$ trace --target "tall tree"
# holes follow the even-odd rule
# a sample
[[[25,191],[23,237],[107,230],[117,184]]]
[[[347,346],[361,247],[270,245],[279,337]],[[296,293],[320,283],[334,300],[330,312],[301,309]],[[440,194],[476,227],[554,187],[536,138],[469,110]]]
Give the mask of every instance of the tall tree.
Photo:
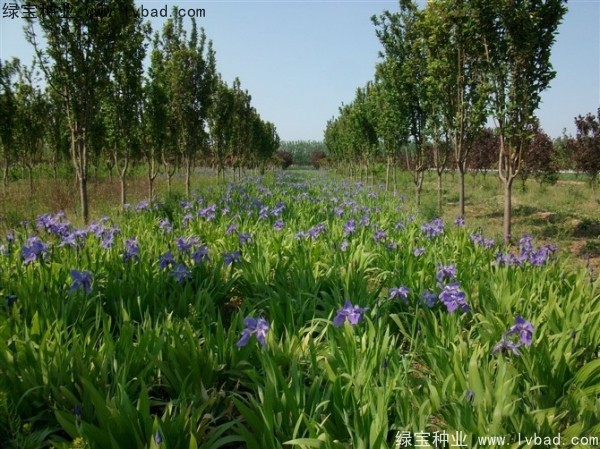
[[[142,119],[143,136],[141,150],[147,165],[148,193],[149,201],[153,201],[154,182],[159,172],[160,162],[160,157],[168,152],[167,148],[168,136],[168,102],[167,83],[164,56],[160,46],[160,35],[156,33],[153,39],[153,48],[151,54],[151,61],[146,82],[144,86],[144,97]],[[169,190],[171,177],[169,175]]]
[[[214,100],[208,119],[212,146],[212,158],[213,164],[217,169],[217,177],[224,180],[225,176],[225,172],[226,158],[232,144],[232,132],[234,119],[235,97],[233,90],[221,79],[219,79],[216,90]]]
[[[402,147],[406,147],[409,137],[408,128],[398,124],[402,122],[403,112],[401,103],[397,98],[397,93],[394,89],[394,84],[395,76],[394,71],[398,69],[395,61],[387,59],[376,66],[374,93],[376,100],[378,112],[376,120],[377,133],[383,147],[383,151],[386,157],[386,180],[385,185],[387,190],[389,189],[390,179],[390,171],[392,171],[394,193],[396,193],[397,185],[397,179],[396,175],[399,152]]]
[[[433,110],[433,120],[430,120],[430,130],[438,129],[433,136],[438,181],[441,181],[440,168],[446,161],[443,142],[436,144],[435,134],[444,134],[452,144],[459,175],[459,216],[465,216],[465,177],[470,151],[474,140],[484,125],[486,117],[485,107],[487,98],[484,80],[484,48],[475,17],[472,2],[461,0],[441,0],[433,2],[428,2],[423,19],[428,50],[428,70],[426,84],[430,93],[428,100]]]
[[[34,47],[49,84],[60,96],[62,105],[67,113],[71,145],[71,155],[78,181],[81,207],[81,215],[85,223],[89,218],[89,210],[87,184],[88,180],[88,161],[92,126],[111,72],[119,42],[131,38],[124,31],[132,20],[133,0],[105,0],[102,4],[85,2],[69,2],[69,14],[39,14],[34,18],[27,19],[26,32],[27,39]],[[47,0],[33,0],[28,3],[40,11],[54,7],[54,2]],[[45,39],[45,46],[40,45],[35,24],[39,25]]]
[[[52,89],[48,85],[45,92],[47,107],[47,122],[45,139],[50,153],[51,163],[54,179],[58,179],[58,165],[63,161],[68,160],[69,152],[69,136],[67,118],[65,112],[61,106],[60,99]]]
[[[6,194],[10,164],[15,158],[14,154],[15,116],[17,105],[13,85],[13,78],[16,74],[20,63],[18,59],[14,58],[8,62],[0,60],[0,148],[3,165],[3,189]]]
[[[125,208],[126,200],[126,178],[131,161],[139,155],[142,136],[143,80],[143,64],[147,47],[146,40],[150,32],[149,26],[143,24],[140,16],[125,25],[124,32],[129,38],[118,41],[115,50],[115,63],[112,68],[108,90],[104,103],[107,123],[107,127],[110,131],[110,155],[119,175],[121,195],[121,208]]]
[[[199,149],[208,149],[207,121],[216,84],[215,57],[211,42],[207,42],[206,36],[203,30],[198,34],[195,20],[193,18],[189,40],[183,25],[183,20],[181,16],[175,13],[165,24],[162,37],[165,50],[166,68],[169,75],[169,101],[170,107],[169,114],[174,124],[177,147],[185,167],[186,181],[186,194],[190,194],[190,178],[193,161]]]
[[[476,23],[480,33],[485,53],[487,80],[491,94],[490,108],[497,128],[500,141],[498,172],[504,191],[504,222],[503,226],[505,241],[511,241],[511,204],[512,184],[519,171],[523,154],[530,138],[529,129],[534,119],[534,113],[539,105],[541,92],[547,88],[555,75],[550,62],[551,49],[555,39],[556,31],[566,11],[565,0],[522,0],[518,2],[511,0],[475,0],[473,10]]]
[[[420,197],[425,173],[427,166],[424,148],[425,140],[425,129],[427,122],[427,111],[424,105],[426,92],[424,84],[427,72],[425,38],[423,34],[423,28],[419,25],[422,13],[415,1],[407,0],[400,0],[400,12],[394,13],[386,11],[379,17],[372,17],[373,22],[377,28],[376,33],[384,48],[383,56],[389,61],[393,69],[383,73],[394,77],[389,80],[390,94],[399,104],[397,126],[407,128],[412,144],[405,147],[407,166],[411,169],[416,190],[416,203],[420,205]]]
[[[27,168],[28,174],[30,195],[33,196],[33,169],[40,161],[44,147],[45,133],[47,115],[47,103],[39,85],[40,80],[36,78],[35,64],[30,68],[21,64],[18,68],[18,80],[15,91],[16,102],[15,131],[15,145],[23,166]]]

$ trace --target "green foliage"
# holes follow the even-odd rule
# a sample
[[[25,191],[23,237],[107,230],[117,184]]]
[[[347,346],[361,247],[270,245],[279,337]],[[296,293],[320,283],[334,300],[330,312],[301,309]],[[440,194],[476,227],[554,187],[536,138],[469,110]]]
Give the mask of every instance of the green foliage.
[[[293,156],[294,164],[304,166],[312,165],[311,162],[311,154],[318,151],[326,152],[326,147],[324,143],[319,141],[303,140],[298,140],[294,141],[282,141],[278,150],[288,152]]]
[[[77,246],[66,245],[59,229],[75,230],[59,217],[40,217],[38,230],[17,228],[14,239],[2,238],[0,262],[0,347],[0,436],[8,447],[185,447],[214,448],[241,445],[251,448],[313,447],[394,447],[397,435],[407,432],[463,432],[470,447],[485,447],[477,438],[492,435],[592,436],[597,435],[600,331],[600,296],[597,282],[585,268],[573,272],[563,257],[550,256],[539,264],[526,251],[520,264],[504,265],[496,255],[520,250],[495,243],[479,245],[467,229],[446,224],[438,236],[427,237],[429,216],[415,215],[396,197],[377,189],[315,177],[270,176],[220,188],[207,188],[188,199],[173,193],[165,201],[128,210],[119,222],[112,246],[102,242],[116,223],[109,221],[92,224]],[[421,298],[426,290],[439,294],[448,281],[435,276],[441,265],[456,266],[456,278],[470,310],[449,312],[440,299],[428,306]],[[519,347],[520,356],[494,350],[513,325],[517,314],[533,324],[532,344]],[[246,345],[237,347],[248,317],[265,319],[269,326],[264,347],[253,334]],[[337,328],[332,321],[347,299],[366,310],[356,326],[346,322]],[[47,255],[25,263],[33,234],[49,246]],[[74,288],[72,269],[93,273],[90,292]],[[158,263],[168,250],[190,273],[178,283],[174,266]],[[139,255],[123,261],[133,236],[139,244]],[[390,289],[407,286],[406,298],[390,299]],[[240,251],[239,261],[227,266],[224,254]],[[194,250],[205,246],[209,258],[193,260]],[[355,220],[354,232],[347,232],[350,219]],[[386,231],[384,239],[374,237],[378,230]],[[273,228],[279,219],[283,229]]]

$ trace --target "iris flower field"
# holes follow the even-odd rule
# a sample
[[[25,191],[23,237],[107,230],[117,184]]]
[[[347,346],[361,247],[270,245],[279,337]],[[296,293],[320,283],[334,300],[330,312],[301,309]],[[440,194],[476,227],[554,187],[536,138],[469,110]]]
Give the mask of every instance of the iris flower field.
[[[578,269],[556,248],[519,235],[509,247],[459,217],[454,223],[422,215],[400,196],[374,187],[317,176],[269,175],[237,183],[205,188],[189,198],[168,197],[162,201],[138,203],[116,220],[105,216],[83,228],[74,227],[63,213],[48,213],[0,237],[0,440],[3,448],[288,448],[497,447],[480,438],[504,435],[507,447],[555,447],[548,439],[561,437],[560,447],[582,447],[600,432],[600,286],[596,274],[584,267]],[[534,436],[548,440],[528,445]]]

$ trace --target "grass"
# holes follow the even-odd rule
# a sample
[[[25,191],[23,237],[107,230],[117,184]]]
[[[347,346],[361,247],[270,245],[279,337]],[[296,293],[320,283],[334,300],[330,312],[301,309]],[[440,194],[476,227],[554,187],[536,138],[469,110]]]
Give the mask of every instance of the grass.
[[[555,185],[540,185],[536,180],[527,180],[524,189],[520,180],[514,182],[512,199],[513,211],[512,234],[517,237],[526,234],[531,235],[537,239],[558,245],[561,250],[570,254],[581,262],[600,267],[600,254],[596,251],[590,251],[589,246],[600,237],[600,205],[593,197],[589,182],[583,175],[563,174]],[[501,238],[503,226],[503,193],[501,185],[495,172],[490,172],[486,176],[469,174],[465,177],[466,207],[466,223],[473,228],[483,228],[494,237]],[[457,217],[459,200],[458,189],[458,176],[453,173],[445,173],[443,179],[443,208],[441,216],[446,222],[451,222]],[[431,217],[440,216],[437,206],[437,176],[431,171],[426,173],[421,196],[421,210],[425,216]],[[414,185],[410,173],[399,173],[398,191],[411,202],[415,201]],[[385,173],[380,169],[376,176],[375,184],[383,184]]]
[[[600,252],[594,249],[600,236],[600,206],[593,196],[589,183],[584,175],[563,174],[555,185],[540,185],[536,180],[528,180],[524,187],[519,179],[513,186],[513,236],[532,235],[537,239],[555,244],[581,262],[600,268]],[[83,225],[79,215],[79,199],[75,178],[55,180],[47,173],[39,173],[34,182],[34,195],[30,196],[27,178],[10,182],[7,193],[0,195],[0,230],[14,228],[24,221],[31,221],[41,213],[64,211],[75,225]],[[495,237],[502,238],[502,223],[503,193],[496,173],[491,172],[486,175],[466,175],[466,220],[471,228],[483,227]],[[105,175],[91,178],[89,185],[90,217],[97,218],[105,215],[117,218],[121,213],[119,205],[120,187],[117,177],[110,179]],[[443,179],[443,210],[441,216],[448,222],[455,220],[458,210],[458,175],[446,172]],[[438,216],[436,184],[437,180],[434,172],[427,172],[423,186],[420,209],[425,217],[432,218]],[[139,167],[126,181],[128,202],[134,205],[147,197],[147,183],[143,167]],[[414,187],[410,174],[399,172],[398,189],[409,202],[415,201]],[[193,179],[192,189],[216,184],[216,178],[210,170],[199,169]],[[182,175],[174,175],[171,196],[183,197],[185,189]],[[165,197],[168,191],[166,177],[159,176],[155,182],[155,193],[158,198]],[[289,171],[303,176],[314,174],[314,170],[303,167]],[[380,167],[376,175],[376,184],[384,183],[384,170]]]

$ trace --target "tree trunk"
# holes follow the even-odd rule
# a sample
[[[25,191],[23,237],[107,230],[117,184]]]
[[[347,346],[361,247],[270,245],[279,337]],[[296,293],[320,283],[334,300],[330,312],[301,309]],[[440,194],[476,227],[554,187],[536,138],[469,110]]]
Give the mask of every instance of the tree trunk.
[[[57,175],[57,158],[56,153],[53,153],[52,160],[52,166],[53,176],[53,180],[56,180],[58,176]]]
[[[122,174],[119,176],[120,184],[120,188],[121,210],[125,210],[126,198],[126,187],[125,176],[126,175]]]
[[[153,190],[154,192],[153,186],[155,178],[155,176],[149,176],[148,180],[149,182],[149,200],[152,204],[153,198]]]
[[[190,191],[191,163],[191,158],[187,156],[185,163],[186,165],[185,170],[185,182],[186,196],[190,197]]]
[[[80,177],[78,180],[80,197],[82,216],[84,223],[87,224],[89,220],[89,206],[88,202],[87,181],[87,177]]]
[[[388,155],[387,159],[386,172],[385,189],[387,193],[389,190],[390,171],[391,165],[391,159]]]
[[[420,196],[424,179],[424,172],[422,171],[418,171],[416,177],[417,175],[416,188],[416,203],[417,207],[420,206]]]
[[[464,218],[465,214],[465,173],[463,168],[459,166],[458,168],[459,172],[459,215]]]
[[[514,178],[509,178],[502,181],[504,189],[504,212],[503,229],[505,242],[509,243],[511,240],[511,231],[512,209],[511,201],[512,189],[512,182]]]
[[[437,191],[438,209],[438,213],[441,218],[442,215],[442,176],[443,172],[438,170],[436,170],[437,174]]]

